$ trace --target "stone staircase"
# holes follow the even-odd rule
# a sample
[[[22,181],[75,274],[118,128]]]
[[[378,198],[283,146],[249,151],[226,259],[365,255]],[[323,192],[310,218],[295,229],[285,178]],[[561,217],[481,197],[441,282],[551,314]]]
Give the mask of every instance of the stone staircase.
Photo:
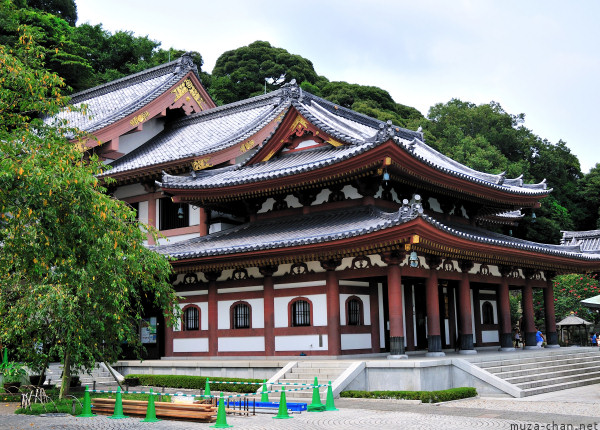
[[[546,350],[513,358],[508,356],[507,359],[473,362],[473,364],[515,386],[520,390],[520,397],[524,397],[588,385],[600,383],[600,376],[596,371],[600,363],[600,353],[597,348],[585,348],[580,350],[564,349],[550,352]]]
[[[96,365],[90,374],[84,372],[79,375],[82,386],[88,385],[92,389],[95,380],[97,389],[104,389],[103,387],[116,385],[116,382],[106,367],[103,363],[96,363]],[[46,383],[50,383],[54,384],[59,388],[61,384],[62,366],[60,363],[51,363],[46,372]],[[121,376],[118,373],[117,377]]]
[[[303,361],[299,361],[285,372],[282,377],[275,379],[277,381],[269,380],[269,383],[306,384],[313,384],[316,376],[319,384],[328,384],[329,380],[333,383],[343,372],[345,372],[353,362],[336,360],[320,361],[307,360]],[[286,392],[295,388],[302,388],[303,386],[285,385],[287,401],[298,402],[311,402],[313,390],[311,389]],[[325,402],[327,391],[327,387],[320,387],[321,401]],[[282,385],[273,385],[271,389],[278,390],[282,389]],[[271,398],[276,397],[272,393]]]

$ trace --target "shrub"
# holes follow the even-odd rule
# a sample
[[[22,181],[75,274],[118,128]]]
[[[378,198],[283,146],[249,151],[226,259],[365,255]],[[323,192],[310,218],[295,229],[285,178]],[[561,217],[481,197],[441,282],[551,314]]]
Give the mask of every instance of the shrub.
[[[150,386],[204,390],[207,377],[203,376],[177,375],[152,375],[132,374],[125,377],[126,382],[130,385],[141,385]],[[259,379],[237,378],[213,377],[208,380],[215,380],[226,382],[250,382],[253,384],[243,385],[210,383],[211,392],[218,392],[222,391],[242,393],[252,393],[258,390],[263,381]]]
[[[360,391],[356,390],[344,391],[340,393],[340,397],[355,398],[395,399],[414,400],[420,400],[425,403],[433,403],[442,402],[466,398],[475,397],[477,393],[475,388],[467,387],[459,387],[446,390],[436,391]]]

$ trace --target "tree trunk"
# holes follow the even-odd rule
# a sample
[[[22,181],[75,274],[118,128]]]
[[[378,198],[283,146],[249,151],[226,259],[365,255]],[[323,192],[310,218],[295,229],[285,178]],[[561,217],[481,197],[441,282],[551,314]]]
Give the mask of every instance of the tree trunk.
[[[66,350],[65,353],[63,365],[63,372],[59,397],[61,399],[65,398],[69,393],[70,383],[71,379],[70,358],[70,354],[68,350]]]

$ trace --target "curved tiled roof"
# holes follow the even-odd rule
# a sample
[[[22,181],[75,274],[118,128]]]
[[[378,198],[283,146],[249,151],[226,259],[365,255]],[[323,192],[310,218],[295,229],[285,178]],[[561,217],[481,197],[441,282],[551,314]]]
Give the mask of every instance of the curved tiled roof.
[[[184,259],[222,255],[323,243],[359,236],[391,228],[420,217],[440,231],[474,242],[548,255],[571,258],[575,260],[586,261],[600,260],[600,254],[582,253],[579,246],[549,245],[524,240],[499,234],[477,227],[461,224],[444,223],[424,214],[418,203],[411,205],[404,204],[398,211],[389,213],[371,206],[362,206],[350,209],[341,209],[304,215],[296,215],[255,221],[213,234],[153,248],[158,252],[179,259]]]
[[[86,104],[86,112],[65,110],[48,120],[67,120],[69,125],[88,132],[95,132],[127,116],[141,108],[162,94],[166,90],[184,77],[188,72],[193,71],[197,74],[197,68],[187,54],[176,60],[81,92],[73,95],[70,100],[71,105],[80,108]]]
[[[561,242],[561,246],[579,246],[583,252],[596,253],[600,253],[600,230],[591,230],[587,231],[562,231],[563,235]]]

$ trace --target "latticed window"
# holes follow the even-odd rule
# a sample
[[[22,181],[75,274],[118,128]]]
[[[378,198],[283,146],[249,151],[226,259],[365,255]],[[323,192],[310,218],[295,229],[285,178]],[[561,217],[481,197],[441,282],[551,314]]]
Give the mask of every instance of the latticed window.
[[[298,300],[292,304],[292,326],[310,326],[310,305],[307,301],[303,300]]]
[[[240,303],[235,306],[233,310],[233,328],[235,329],[250,328],[250,306],[244,303]]]
[[[494,313],[492,304],[488,301],[487,301],[483,303],[482,308],[482,314],[483,324],[494,324]]]
[[[184,330],[199,330],[199,310],[195,307],[190,307],[185,310],[184,315]]]
[[[356,298],[353,298],[348,301],[347,305],[348,319],[348,325],[361,325],[362,315],[362,304],[360,300]]]

